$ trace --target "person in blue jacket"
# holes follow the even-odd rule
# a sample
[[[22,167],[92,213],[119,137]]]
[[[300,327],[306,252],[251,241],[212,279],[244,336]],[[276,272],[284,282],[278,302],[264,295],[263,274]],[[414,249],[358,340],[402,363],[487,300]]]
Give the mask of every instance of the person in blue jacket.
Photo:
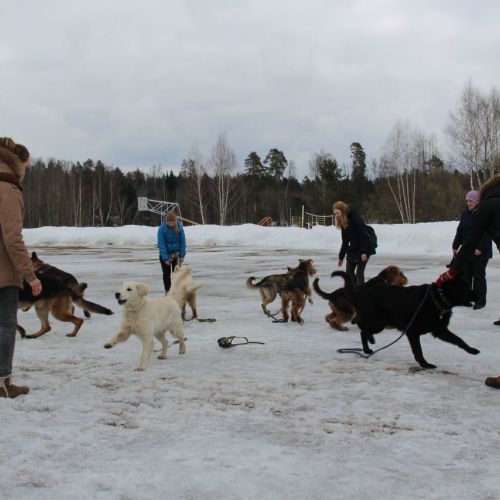
[[[488,234],[484,233],[478,243],[477,247],[469,258],[464,264],[463,271],[463,277],[471,287],[477,296],[473,309],[482,309],[486,304],[487,283],[486,280],[486,268],[488,260],[492,258],[492,241]],[[479,192],[474,190],[468,192],[465,199],[467,207],[463,210],[452,246],[453,254],[456,255],[461,246],[467,239],[471,231],[472,225],[477,213],[477,209],[479,202]]]
[[[342,267],[345,256],[347,256],[346,272],[350,275],[353,281],[358,286],[363,284],[365,280],[364,272],[370,256],[376,253],[375,249],[371,243],[365,223],[359,214],[353,210],[349,209],[348,205],[342,201],[337,201],[333,206],[336,227],[341,230],[342,236],[342,245],[339,253],[338,262],[338,267]]]
[[[172,211],[168,211],[164,222],[158,227],[157,239],[160,256],[160,261],[162,269],[165,292],[168,292],[171,286],[171,274],[177,265],[181,265],[184,259],[186,252],[186,244],[185,235],[182,223],[177,220],[176,214]]]

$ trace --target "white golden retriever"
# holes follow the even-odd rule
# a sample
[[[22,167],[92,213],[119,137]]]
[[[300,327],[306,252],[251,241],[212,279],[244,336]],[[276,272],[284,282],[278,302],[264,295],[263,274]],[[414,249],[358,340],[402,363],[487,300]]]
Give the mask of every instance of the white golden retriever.
[[[196,282],[192,280],[192,269],[184,266],[182,267],[177,267],[172,275],[172,282],[171,287],[167,295],[175,299],[181,308],[182,319],[185,320],[186,306],[188,303],[192,312],[192,319],[197,319],[196,298],[196,291],[203,286],[204,282]]]
[[[144,283],[132,282],[124,282],[115,296],[119,304],[123,306],[123,315],[120,331],[105,344],[104,348],[111,348],[120,342],[126,341],[131,334],[135,334],[143,343],[143,350],[137,370],[142,371],[147,368],[153,350],[155,337],[160,341],[162,348],[158,358],[165,359],[167,355],[168,342],[164,334],[167,330],[179,341],[179,354],[185,354],[185,346],[183,326],[180,308],[176,301],[171,296],[166,296],[158,298],[147,298],[148,288]]]

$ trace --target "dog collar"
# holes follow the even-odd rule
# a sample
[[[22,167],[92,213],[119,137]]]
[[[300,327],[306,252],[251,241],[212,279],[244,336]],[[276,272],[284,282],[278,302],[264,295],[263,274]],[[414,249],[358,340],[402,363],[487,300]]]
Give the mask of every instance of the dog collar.
[[[452,310],[452,304],[448,300],[444,294],[443,290],[436,286],[432,286],[430,295],[433,302],[440,311],[440,318],[441,318]]]

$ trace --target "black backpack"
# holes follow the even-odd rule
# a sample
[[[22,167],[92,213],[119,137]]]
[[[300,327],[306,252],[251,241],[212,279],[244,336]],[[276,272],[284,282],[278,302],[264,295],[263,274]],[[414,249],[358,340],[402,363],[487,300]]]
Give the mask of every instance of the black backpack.
[[[373,227],[369,225],[365,224],[365,227],[370,245],[373,249],[376,249],[378,245],[377,236],[375,231]]]

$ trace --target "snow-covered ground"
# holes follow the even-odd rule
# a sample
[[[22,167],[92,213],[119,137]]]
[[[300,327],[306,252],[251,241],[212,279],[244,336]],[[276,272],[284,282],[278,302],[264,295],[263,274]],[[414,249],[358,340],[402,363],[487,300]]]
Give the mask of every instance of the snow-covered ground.
[[[0,401],[0,498],[5,499],[354,499],[407,498],[500,499],[500,459],[498,417],[500,392],[483,386],[485,376],[500,374],[500,328],[492,325],[500,311],[500,261],[497,251],[488,268],[488,305],[484,310],[455,309],[450,329],[482,352],[476,357],[428,335],[422,338],[424,355],[439,368],[428,371],[418,370],[406,338],[368,360],[335,352],[340,347],[360,347],[358,331],[336,332],[324,320],[328,304],[318,296],[304,311],[305,324],[276,324],[262,314],[258,291],[245,288],[245,279],[283,271],[300,257],[313,257],[323,289],[330,290],[340,284],[328,277],[335,268],[340,238],[336,229],[259,228],[249,225],[226,228],[215,226],[186,228],[189,249],[186,261],[193,269],[195,279],[206,281],[198,296],[198,315],[217,318],[215,323],[186,322],[187,354],[181,357],[173,345],[166,360],[152,359],[147,372],[135,372],[141,346],[136,337],[107,351],[102,345],[118,328],[121,312],[112,295],[122,281],[132,279],[148,282],[152,295],[162,293],[161,273],[154,244],[155,228],[133,227],[109,229],[44,228],[25,231],[25,241],[45,260],[72,273],[90,285],[85,297],[114,309],[115,316],[92,315],[75,339],[64,336],[73,326],[52,319],[53,330],[37,340],[17,340],[14,379],[31,387],[29,396]],[[456,222],[408,226],[375,226],[381,247],[369,264],[366,276],[372,276],[391,263],[401,265],[413,285],[433,281],[446,267]],[[220,336],[238,335],[266,343],[221,349],[216,342]],[[33,311],[19,313],[19,322],[32,332],[39,327]],[[378,348],[395,339],[399,333],[390,329],[376,337]],[[278,300],[269,307],[278,311]]]

